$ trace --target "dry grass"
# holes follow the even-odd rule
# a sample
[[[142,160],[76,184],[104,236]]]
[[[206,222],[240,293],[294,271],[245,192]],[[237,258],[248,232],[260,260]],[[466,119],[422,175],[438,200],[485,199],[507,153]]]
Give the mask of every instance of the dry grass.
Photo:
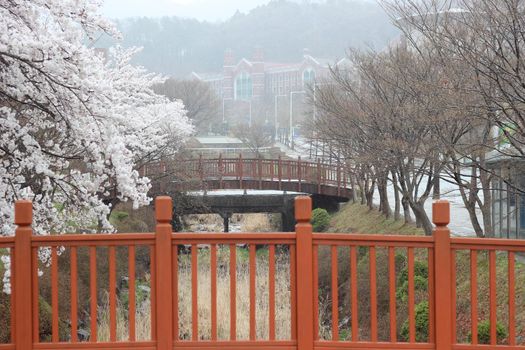
[[[275,296],[276,303],[275,308],[275,326],[277,339],[290,339],[290,320],[291,316],[289,280],[289,261],[288,253],[283,249],[277,249],[276,253]],[[228,340],[230,335],[230,307],[229,248],[220,246],[218,250],[217,277],[217,328],[219,340]],[[199,332],[198,339],[206,340],[211,338],[211,282],[209,249],[205,247],[200,247],[198,257],[198,298]],[[256,267],[256,335],[258,340],[269,339],[269,326],[268,251],[264,248],[257,250]],[[237,339],[241,340],[249,338],[249,310],[250,306],[249,287],[249,274],[248,253],[245,248],[237,247],[237,271],[236,275],[237,283],[236,293]],[[192,338],[191,267],[191,254],[179,254],[179,337],[186,340]],[[137,340],[149,340],[151,331],[149,298],[142,304],[137,306],[136,325]],[[128,332],[127,309],[123,303],[119,303],[117,313],[117,340],[128,340]],[[99,315],[98,339],[102,341],[109,339],[109,308],[106,302]]]
[[[289,267],[287,254],[279,253],[276,259],[276,335],[278,339],[290,339],[290,314]],[[237,248],[237,271],[236,276],[237,282],[236,295],[237,339],[249,339],[249,309],[250,305],[249,290],[249,268],[247,254],[245,249]],[[229,339],[230,325],[230,306],[229,249],[218,249],[217,293],[218,297],[217,311],[218,339]],[[256,279],[256,309],[257,339],[267,339],[269,326],[268,279],[268,255],[266,249],[261,249],[257,252]],[[209,250],[201,250],[199,257],[198,290],[199,330],[199,339],[211,339],[211,314],[210,291],[211,280],[209,258]],[[189,257],[183,257],[180,261],[179,300],[180,338],[185,339],[191,338],[191,263]]]
[[[278,214],[260,213],[250,213],[246,214],[234,214],[230,219],[230,229],[245,232],[262,232],[279,231],[280,226],[280,222],[277,218]],[[185,230],[189,232],[203,231],[210,232],[223,232],[223,219],[217,214],[192,214],[184,216],[184,222]]]
[[[456,255],[456,261],[457,273],[456,277],[457,293],[457,339],[459,343],[467,342],[471,327],[470,312],[471,312],[470,283],[470,254],[466,251],[458,251]],[[509,289],[508,280],[508,256],[506,252],[497,252],[496,257],[496,286],[497,308],[497,320],[507,330],[509,321],[509,316],[508,293]],[[525,344],[525,265],[523,256],[516,255],[515,260],[515,290],[516,334],[518,344]],[[489,260],[487,251],[479,251],[478,256],[477,265],[478,321],[488,320],[490,316],[489,307],[490,307],[489,294]],[[506,339],[503,343],[507,343]]]
[[[276,214],[253,213],[255,214],[245,214],[240,217],[241,230],[244,232],[257,232],[280,231],[278,226],[273,218]]]
[[[331,222],[330,232],[356,232],[370,234],[376,233],[381,234],[393,233],[411,235],[424,233],[413,224],[407,225],[402,221],[396,221],[386,218],[376,210],[370,210],[365,206],[358,204],[347,204],[341,211],[335,214]],[[467,342],[471,327],[470,313],[471,309],[470,286],[470,257],[467,251],[457,251],[456,258],[457,278],[456,282],[457,290],[457,342],[462,343]],[[508,260],[506,252],[498,252],[496,258],[496,284],[497,306],[497,318],[504,328],[508,329],[509,320],[508,293]],[[515,303],[516,311],[516,326],[517,344],[525,344],[525,258],[516,253],[515,269],[516,287],[515,293],[516,297]],[[489,319],[489,270],[488,255],[486,251],[479,251],[478,256],[477,268],[478,316],[480,321]],[[426,257],[416,250],[416,260],[425,261]],[[378,278],[378,291],[382,291],[380,285],[383,279]],[[340,281],[346,281],[347,274],[340,277]],[[328,317],[332,316],[330,310],[325,310]],[[324,283],[326,286],[330,282],[328,278]],[[379,292],[380,297],[386,292]],[[324,337],[328,337],[330,333],[326,333]],[[327,296],[328,303],[331,300]],[[507,343],[508,339],[502,342]],[[378,263],[378,268],[382,265]]]
[[[137,341],[146,341],[151,339],[151,316],[150,305],[149,300],[137,306],[136,313],[135,331]],[[106,302],[99,310],[97,336],[98,341],[110,341],[110,321],[108,296]],[[127,341],[129,338],[129,333],[128,310],[120,301],[117,308],[117,341]]]
[[[330,227],[328,231],[333,232],[349,232],[372,234],[387,234],[422,235],[424,234],[423,230],[417,227],[413,224],[405,224],[403,220],[388,219],[381,213],[375,209],[370,210],[367,206],[356,203],[349,203],[333,216]]]

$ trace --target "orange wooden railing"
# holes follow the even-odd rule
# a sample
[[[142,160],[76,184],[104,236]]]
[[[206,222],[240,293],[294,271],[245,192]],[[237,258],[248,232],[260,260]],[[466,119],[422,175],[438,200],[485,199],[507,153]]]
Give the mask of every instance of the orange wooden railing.
[[[448,201],[436,201],[433,206],[433,221],[436,227],[432,236],[364,235],[357,234],[311,233],[311,198],[298,196],[295,203],[296,231],[291,233],[172,233],[172,203],[170,197],[160,197],[155,200],[157,226],[155,233],[127,234],[103,234],[32,236],[32,204],[28,201],[18,201],[15,206],[16,236],[0,238],[0,252],[8,250],[11,257],[11,315],[0,315],[11,329],[11,343],[0,345],[0,349],[209,349],[298,349],[302,350],[355,349],[525,349],[516,332],[524,327],[518,324],[516,307],[517,296],[515,269],[515,255],[525,251],[525,241],[495,239],[451,238],[447,226],[450,214]],[[459,342],[456,332],[456,255],[458,251],[468,251],[471,258],[470,276],[471,322],[472,342]],[[136,304],[136,254],[140,248],[148,250],[150,273],[151,334],[148,339],[139,339],[135,328]],[[488,250],[489,261],[490,319],[490,345],[477,344],[478,307],[477,284],[477,253]],[[249,285],[248,338],[238,339],[237,248],[239,244],[248,245]],[[257,333],[256,294],[257,247],[268,246],[267,302],[269,307],[267,316],[268,332],[264,337]],[[97,318],[100,275],[97,275],[97,249],[107,249],[108,264],[109,340],[97,340]],[[200,329],[198,265],[202,248],[209,251],[210,275],[210,332],[204,337]],[[417,339],[415,268],[416,263],[428,267],[428,284],[425,296],[429,306],[428,338]],[[50,270],[52,339],[41,339],[39,332],[39,269]],[[180,303],[179,274],[182,255],[191,263],[191,333],[181,335]],[[396,297],[397,278],[396,261],[399,251],[406,253],[408,286],[407,293],[408,339],[398,339],[401,308]],[[117,337],[117,267],[120,263],[127,266],[129,301],[126,340]],[[82,340],[77,337],[79,304],[78,289],[79,267],[89,271],[90,337]],[[70,336],[60,333],[59,294],[66,283],[59,280],[59,256],[63,250],[69,250],[69,292],[70,314],[61,317],[70,319]],[[276,250],[287,253],[289,268],[289,298],[276,298]],[[498,296],[496,290],[496,252],[508,252],[508,294]],[[504,299],[508,309],[508,337],[503,344],[497,341],[496,327],[498,300]],[[276,310],[284,304],[290,305],[289,339],[276,339]],[[227,304],[230,311],[229,339],[218,339],[218,302]],[[329,268],[329,317],[319,315],[328,311],[321,308],[320,269]],[[217,274],[219,269],[229,269],[230,300],[218,300]],[[380,315],[378,285],[387,282],[388,313]],[[218,248],[229,250],[229,265],[218,266]],[[37,256],[42,249],[48,249],[50,259],[42,264]],[[340,284],[342,267],[349,267],[348,283]],[[340,310],[341,300],[346,294],[349,299],[348,310]],[[127,247],[127,259],[116,259],[121,247]],[[80,250],[88,252],[86,264],[79,264]],[[363,318],[358,314],[366,303],[369,317]],[[347,335],[340,332],[342,322],[349,325]],[[380,255],[386,257],[384,266],[377,263]],[[340,320],[341,312],[350,315],[348,320]],[[320,253],[330,257],[320,264]],[[321,327],[331,330],[327,333],[321,332]]]
[[[177,162],[175,172],[180,178],[197,180],[203,183],[214,181],[218,181],[218,188],[226,188],[225,183],[235,181],[236,188],[243,189],[274,189],[281,190],[289,188],[288,184],[293,183],[295,191],[305,191],[305,184],[316,185],[311,187],[316,193],[344,196],[349,196],[350,182],[346,172],[341,164],[324,163],[319,159],[315,162],[305,161],[301,159],[282,159],[244,158],[240,154],[238,158],[222,158],[210,159],[201,157]],[[163,173],[170,172],[170,168],[166,162],[151,163],[141,168],[141,174],[147,176],[155,176]],[[326,187],[333,188],[335,191],[326,192]],[[263,184],[269,182],[275,185],[268,187]]]

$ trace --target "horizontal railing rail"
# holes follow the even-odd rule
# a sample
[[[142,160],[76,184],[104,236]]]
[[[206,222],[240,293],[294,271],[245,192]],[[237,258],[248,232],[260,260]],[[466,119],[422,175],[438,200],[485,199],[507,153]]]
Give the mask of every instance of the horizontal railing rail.
[[[450,213],[448,201],[437,201],[433,207],[433,221],[436,226],[432,236],[414,236],[326,233],[313,233],[311,223],[311,198],[298,196],[295,203],[296,232],[232,233],[172,232],[172,203],[170,197],[158,197],[155,202],[157,224],[155,233],[32,235],[32,203],[19,200],[15,206],[16,233],[14,237],[0,237],[0,255],[8,257],[8,272],[3,279],[3,290],[10,289],[6,311],[0,314],[0,320],[10,337],[0,349],[219,349],[465,349],[473,350],[490,348],[524,350],[525,302],[520,294],[525,284],[524,269],[518,258],[525,250],[525,241],[487,238],[451,238],[447,227]]]
[[[179,181],[200,181],[204,187],[205,182],[219,181],[219,188],[225,188],[225,182],[236,181],[239,189],[264,189],[263,181],[278,184],[274,189],[283,189],[283,184],[290,183],[296,184],[296,190],[301,191],[307,184],[314,185],[310,190],[322,194],[325,186],[336,189],[333,194],[348,196],[347,192],[352,187],[343,165],[325,163],[320,161],[315,162],[303,161],[300,157],[296,160],[282,159],[243,158],[241,154],[238,158],[220,158],[212,159],[204,158],[181,160],[174,165],[177,169],[170,169],[170,165],[164,162],[149,164],[140,169],[142,175],[149,176],[157,176],[168,173],[176,174]]]

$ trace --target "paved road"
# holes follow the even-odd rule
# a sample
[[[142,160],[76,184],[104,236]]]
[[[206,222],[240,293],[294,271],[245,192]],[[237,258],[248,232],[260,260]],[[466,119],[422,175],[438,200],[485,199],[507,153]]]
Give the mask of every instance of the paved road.
[[[442,180],[440,184],[441,194],[441,199],[445,199],[449,201],[451,206],[451,220],[449,227],[453,235],[460,236],[476,236],[467,211],[464,205],[457,186],[446,181]],[[432,201],[430,198],[425,204],[425,210],[430,217],[432,213]],[[392,207],[394,204],[394,194],[393,187],[389,186],[388,192],[390,204]],[[379,203],[379,196],[376,190],[374,198],[375,203]],[[481,223],[482,224],[481,212],[478,212]]]
[[[467,211],[462,200],[457,186],[446,181],[441,181],[440,187],[441,191],[441,198],[449,200],[451,204],[451,222],[449,226],[453,234],[459,236],[476,236]],[[309,145],[304,140],[298,139],[295,142],[296,147],[293,151],[285,145],[279,143],[275,145],[290,157],[296,159],[299,155],[304,159],[309,158]],[[425,209],[430,217],[431,216],[432,210],[432,200],[428,200],[425,204]],[[389,198],[391,206],[393,206],[394,195],[392,186],[389,187]],[[374,198],[375,203],[379,203],[379,196],[376,190]],[[478,209],[478,216],[482,224],[481,212]]]

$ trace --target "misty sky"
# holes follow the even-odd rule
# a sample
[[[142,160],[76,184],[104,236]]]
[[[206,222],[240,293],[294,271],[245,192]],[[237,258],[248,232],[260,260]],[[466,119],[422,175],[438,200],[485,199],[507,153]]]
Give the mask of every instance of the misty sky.
[[[246,12],[260,5],[266,4],[270,0],[104,0],[102,11],[105,16],[112,18],[121,18],[139,16],[155,17],[166,16],[174,16],[194,18],[211,21],[224,20],[232,16],[237,9],[242,12]]]

